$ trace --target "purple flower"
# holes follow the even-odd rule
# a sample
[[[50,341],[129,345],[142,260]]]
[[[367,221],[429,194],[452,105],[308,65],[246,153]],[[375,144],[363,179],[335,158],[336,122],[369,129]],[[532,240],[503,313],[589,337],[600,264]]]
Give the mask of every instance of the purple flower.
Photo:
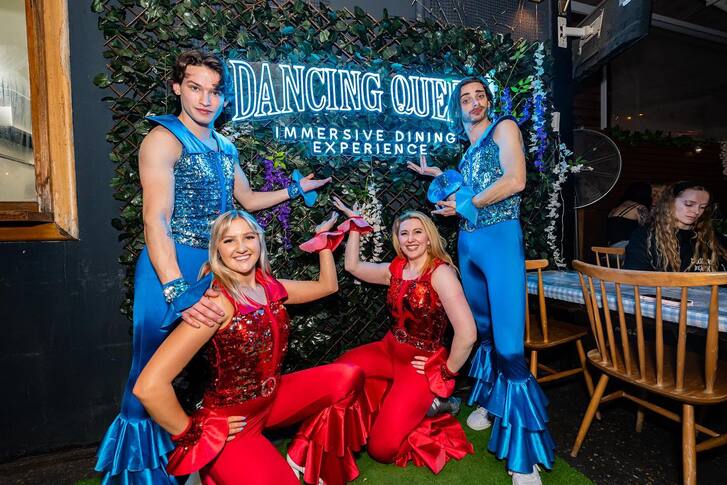
[[[282,239],[283,247],[286,251],[292,249],[290,226],[290,202],[286,201],[268,209],[261,211],[257,217],[257,219],[261,226],[266,229],[276,218],[282,227]],[[287,188],[291,181],[287,174],[275,166],[273,161],[263,157],[262,161],[264,166],[264,177],[265,181],[260,191],[272,191]]]

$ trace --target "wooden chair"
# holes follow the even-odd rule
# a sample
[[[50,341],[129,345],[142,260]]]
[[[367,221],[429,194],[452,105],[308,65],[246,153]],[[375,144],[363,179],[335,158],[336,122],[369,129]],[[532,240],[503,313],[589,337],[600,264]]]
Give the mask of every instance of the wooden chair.
[[[571,454],[576,456],[600,404],[622,397],[626,398],[645,408],[682,424],[682,456],[684,484],[696,485],[696,453],[727,444],[727,436],[694,423],[694,406],[715,404],[727,401],[727,361],[718,360],[718,285],[727,285],[727,273],[668,273],[622,270],[591,265],[576,260],[572,264],[579,274],[587,312],[597,346],[587,354],[589,362],[602,372],[578,432]],[[691,352],[687,350],[687,322],[688,287],[707,286],[711,288],[709,313],[704,352]],[[675,347],[664,344],[664,324],[662,318],[662,287],[680,287],[681,291],[679,321],[676,325],[677,334]],[[607,383],[612,377],[632,386],[645,395],[652,393],[671,399],[681,404],[681,416],[643,398],[621,390],[603,396]],[[646,340],[643,324],[641,286],[655,287],[655,317],[654,342]],[[624,314],[623,294],[632,295],[636,302],[634,322],[627,323]],[[613,318],[607,303],[606,283],[612,283],[615,288],[617,318]],[[701,433],[709,437],[696,445],[696,433]],[[622,290],[622,285],[633,285]]]
[[[605,266],[610,268],[611,266],[612,260],[615,261],[616,268],[620,269],[622,267],[625,254],[625,248],[597,246],[592,246],[591,249],[595,255],[596,266],[604,266],[601,261],[605,262]]]
[[[526,325],[525,348],[530,351],[530,361],[531,373],[540,383],[552,381],[571,376],[582,372],[590,396],[594,393],[593,381],[587,367],[585,353],[581,339],[587,334],[587,329],[580,326],[552,319],[548,319],[543,289],[542,270],[550,264],[546,258],[541,260],[526,260],[526,271],[537,270],[538,280],[538,316],[530,314],[528,303],[528,295],[526,290]],[[575,343],[581,367],[560,371],[538,363],[538,352],[555,348],[569,343]],[[547,373],[538,379],[538,369]]]

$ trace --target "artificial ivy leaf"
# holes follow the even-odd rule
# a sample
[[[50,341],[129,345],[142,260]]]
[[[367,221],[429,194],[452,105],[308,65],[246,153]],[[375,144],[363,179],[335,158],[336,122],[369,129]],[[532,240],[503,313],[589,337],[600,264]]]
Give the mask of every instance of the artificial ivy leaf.
[[[103,73],[96,75],[93,79],[93,83],[97,86],[101,88],[106,88],[112,84],[111,80],[108,75],[109,74],[104,73]]]
[[[105,5],[105,0],[93,0],[91,6],[91,8],[92,12],[96,13],[100,13],[103,11],[104,3]]]

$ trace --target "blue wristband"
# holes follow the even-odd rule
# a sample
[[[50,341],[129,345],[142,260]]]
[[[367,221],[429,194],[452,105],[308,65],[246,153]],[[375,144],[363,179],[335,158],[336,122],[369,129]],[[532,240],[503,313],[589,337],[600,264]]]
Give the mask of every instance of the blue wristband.
[[[296,199],[298,197],[302,195],[302,190],[299,183],[295,181],[291,181],[291,182],[287,188],[287,190],[290,200]]]
[[[162,285],[162,292],[167,303],[171,303],[189,288],[191,286],[181,277],[166,283]]]
[[[295,196],[302,196],[305,204],[308,207],[314,207],[318,193],[314,190],[304,191],[300,185],[300,181],[303,177],[301,173],[297,169],[293,171],[291,177],[292,179],[291,186],[288,187],[288,192],[291,196],[291,187],[294,182],[297,187],[298,191]]]
[[[478,211],[472,200],[475,192],[469,186],[463,185],[456,193],[456,212],[472,224],[476,224],[477,220]]]

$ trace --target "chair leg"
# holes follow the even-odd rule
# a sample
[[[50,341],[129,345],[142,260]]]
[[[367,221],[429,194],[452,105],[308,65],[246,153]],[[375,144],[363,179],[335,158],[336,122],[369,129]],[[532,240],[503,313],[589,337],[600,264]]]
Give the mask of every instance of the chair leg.
[[[595,415],[606,387],[609,377],[607,374],[602,374],[587,408],[586,412],[577,434],[576,440],[570,453],[572,457],[576,457],[588,431]]]
[[[687,404],[683,404],[682,422],[683,474],[683,481],[684,485],[697,485],[696,472],[696,436],[694,416],[694,406]]]
[[[589,396],[592,396],[594,391],[594,386],[593,381],[587,366],[587,361],[581,339],[577,339],[575,342],[577,347],[578,354],[580,363],[583,370],[584,377],[589,394]]]
[[[644,413],[643,409],[639,406],[637,409],[635,428],[636,433],[641,433],[643,428],[644,418]]]
[[[537,351],[533,350],[531,351],[530,362],[530,370],[533,377],[537,379],[538,363],[537,361],[538,359]]]
[[[577,339],[575,342],[577,348],[579,359],[583,373],[584,378],[589,395],[589,397],[593,397],[594,387],[592,378],[590,373],[588,369],[586,356],[584,350],[581,339]],[[596,419],[600,421],[601,417],[600,412],[596,412]]]

